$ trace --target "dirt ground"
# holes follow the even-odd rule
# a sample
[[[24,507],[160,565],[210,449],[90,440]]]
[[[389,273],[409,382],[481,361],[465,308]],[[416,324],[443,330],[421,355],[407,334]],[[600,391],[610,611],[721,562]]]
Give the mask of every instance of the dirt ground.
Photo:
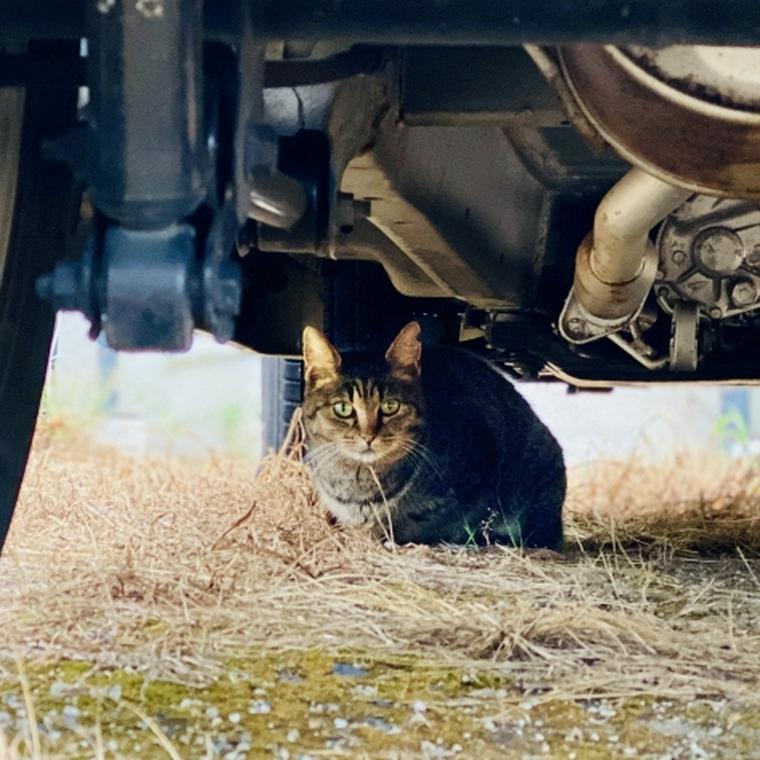
[[[564,553],[389,546],[375,543],[362,533],[329,527],[296,458],[269,458],[256,473],[250,460],[129,459],[48,423],[40,430],[9,544],[0,562],[0,757],[94,758],[476,758],[760,758],[760,469],[754,460],[738,462],[691,454],[657,467],[634,461],[601,463],[572,473],[567,513],[567,547]]]

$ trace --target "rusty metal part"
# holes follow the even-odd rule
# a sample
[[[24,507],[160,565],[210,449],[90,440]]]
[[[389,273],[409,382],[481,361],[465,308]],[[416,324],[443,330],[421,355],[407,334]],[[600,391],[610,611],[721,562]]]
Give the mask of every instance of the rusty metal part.
[[[655,77],[686,94],[702,100],[737,109],[757,112],[760,108],[760,100],[758,89],[760,82],[760,49],[756,48],[695,45],[674,45],[655,49],[638,46],[629,46],[625,48],[627,54],[639,65]]]
[[[677,188],[634,167],[605,196],[595,214],[594,227],[579,246],[573,286],[560,316],[559,329],[564,338],[576,344],[585,343],[617,332],[636,316],[655,280],[658,257],[657,250],[649,239],[649,231],[688,197],[689,191]]]
[[[749,198],[760,197],[760,97],[760,68],[757,64],[758,52],[752,49],[668,48],[662,51],[583,44],[561,49],[561,60],[565,77],[585,115],[609,143],[627,160],[666,182],[707,194]],[[701,63],[694,74],[687,73],[688,65],[694,65],[695,55]]]
[[[760,209],[755,202],[745,200],[721,199],[696,194],[685,203],[664,222],[659,231],[656,243],[659,254],[659,270],[655,292],[659,305],[664,311],[672,313],[674,304],[683,300],[696,303],[702,311],[714,318],[730,318],[760,307]]]

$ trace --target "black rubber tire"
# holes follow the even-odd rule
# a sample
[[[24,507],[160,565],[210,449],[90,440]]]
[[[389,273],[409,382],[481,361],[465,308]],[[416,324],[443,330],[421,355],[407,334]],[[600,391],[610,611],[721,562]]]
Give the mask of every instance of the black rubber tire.
[[[76,115],[76,87],[58,82],[50,85],[37,85],[25,91],[15,197],[0,284],[0,474],[0,550],[8,531],[26,465],[35,427],[46,371],[50,344],[54,327],[54,311],[35,295],[35,282],[38,276],[50,270],[73,230],[78,196],[71,172],[66,165],[42,160],[41,143],[74,123]]]
[[[262,360],[262,402],[264,429],[263,433],[265,453],[278,450],[283,442],[295,409],[300,405],[302,398],[302,364],[300,360],[265,356]]]

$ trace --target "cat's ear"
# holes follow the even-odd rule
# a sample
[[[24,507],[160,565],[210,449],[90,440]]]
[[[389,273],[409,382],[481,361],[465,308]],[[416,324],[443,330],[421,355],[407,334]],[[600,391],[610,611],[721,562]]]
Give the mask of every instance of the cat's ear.
[[[324,335],[314,327],[308,326],[303,330],[302,340],[304,367],[304,377],[307,385],[313,389],[325,384],[337,381],[341,364],[340,355]]]
[[[421,370],[421,361],[422,345],[420,339],[421,328],[418,322],[412,321],[402,328],[385,354],[385,358],[391,370],[391,375],[397,379],[407,382],[412,382],[419,377]]]

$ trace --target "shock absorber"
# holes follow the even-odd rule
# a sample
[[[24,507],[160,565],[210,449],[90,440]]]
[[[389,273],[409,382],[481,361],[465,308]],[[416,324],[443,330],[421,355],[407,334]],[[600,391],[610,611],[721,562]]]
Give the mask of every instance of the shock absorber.
[[[88,179],[90,198],[97,209],[127,229],[166,229],[194,211],[204,198],[206,166],[202,80],[202,0],[96,0],[90,3],[88,77],[90,92],[88,150]]]
[[[79,309],[92,321],[92,335],[104,330],[108,343],[116,349],[181,351],[190,348],[194,326],[205,327],[221,341],[230,339],[240,306],[241,290],[239,267],[229,260],[237,230],[231,201],[218,199],[208,180],[210,172],[204,114],[202,51],[203,27],[201,0],[93,0],[89,5],[88,27],[90,104],[88,117],[87,172],[89,198],[99,214],[94,233],[80,261],[59,263],[54,272],[39,279],[38,292],[60,309]],[[200,228],[192,215],[205,200],[215,213],[213,223]]]

